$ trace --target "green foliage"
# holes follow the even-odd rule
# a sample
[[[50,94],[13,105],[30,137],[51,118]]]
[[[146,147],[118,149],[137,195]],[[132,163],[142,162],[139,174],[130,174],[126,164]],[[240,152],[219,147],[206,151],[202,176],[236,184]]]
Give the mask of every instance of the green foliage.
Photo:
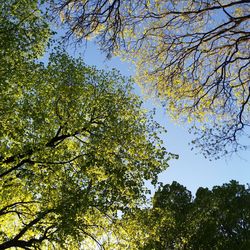
[[[32,247],[44,245],[58,244],[72,250],[74,244],[77,250],[77,244],[86,244],[86,238],[101,239],[103,233],[107,236],[119,210],[124,213],[145,201],[145,194],[144,180],[151,180],[154,185],[157,181],[157,174],[166,169],[168,156],[164,148],[160,146],[160,141],[155,132],[159,127],[140,109],[141,101],[131,93],[131,84],[115,70],[107,73],[85,65],[81,60],[75,60],[69,57],[64,53],[56,53],[51,56],[47,67],[30,62],[23,66],[23,73],[18,71],[9,78],[8,92],[3,92],[1,103],[4,112],[1,116],[1,173],[1,241],[5,241],[1,246],[3,250],[8,246],[22,246]]]
[[[1,65],[2,69],[8,69],[20,60],[27,60],[35,58],[42,56],[48,40],[51,34],[47,20],[46,15],[46,9],[43,7],[44,11],[40,10],[42,7],[38,0],[26,1],[28,0],[10,0],[6,1],[2,0],[0,2],[1,7],[0,14],[0,21],[1,25],[0,30],[0,45]]]
[[[227,249],[238,249],[247,250],[250,246],[250,189],[242,185],[235,181],[220,186],[216,186],[211,190],[204,188],[199,188],[194,199],[192,199],[190,191],[178,183],[174,182],[170,185],[166,185],[160,188],[156,193],[153,199],[153,208],[139,209],[136,213],[125,218],[128,232],[132,233],[129,238],[130,244],[134,244],[132,249],[153,249],[157,250],[166,249],[216,249],[220,250]],[[139,231],[139,237],[133,237],[133,231]]]
[[[249,249],[250,245],[250,189],[245,187],[244,185],[240,185],[235,181],[231,181],[230,183],[220,186],[216,186],[210,191],[207,189],[202,188],[198,189],[195,200],[194,201],[193,216],[192,215],[194,232],[191,237],[190,242],[190,247],[200,246],[201,249],[211,248],[218,249],[243,249],[241,250]]]
[[[154,196],[152,208],[145,207],[147,201],[146,196],[149,191],[145,186],[146,179],[156,186],[158,174],[168,167],[168,161],[173,155],[166,152],[158,135],[163,129],[154,121],[152,116],[142,109],[140,99],[132,93],[132,81],[123,77],[115,69],[109,72],[101,71],[85,65],[82,60],[72,58],[66,53],[60,50],[51,54],[46,65],[37,61],[44,53],[52,33],[48,23],[46,9],[42,1],[10,1],[1,1],[0,20],[0,53],[1,57],[0,76],[0,201],[0,249],[16,248],[31,249],[115,249],[250,249],[250,190],[234,181],[211,190],[201,188],[197,191],[196,198],[192,199],[191,193],[183,186],[175,182],[170,185],[161,186]],[[102,30],[101,26],[92,30],[99,34]],[[118,1],[114,1],[115,8]]]
[[[0,248],[45,249],[79,249],[83,247],[89,249],[114,245],[117,240],[115,234],[119,229],[118,214],[124,214],[145,203],[148,190],[144,186],[145,179],[157,184],[157,175],[168,166],[167,160],[171,157],[161,145],[161,141],[157,134],[164,130],[152,120],[152,116],[141,109],[141,100],[132,91],[132,81],[121,76],[115,69],[109,72],[100,71],[93,67],[88,67],[79,59],[74,59],[61,51],[52,53],[46,65],[39,63],[37,59],[42,56],[47,47],[51,32],[47,21],[46,7],[39,1],[11,1],[1,1],[0,20],[0,53],[1,57],[0,76],[1,91],[0,112]]]

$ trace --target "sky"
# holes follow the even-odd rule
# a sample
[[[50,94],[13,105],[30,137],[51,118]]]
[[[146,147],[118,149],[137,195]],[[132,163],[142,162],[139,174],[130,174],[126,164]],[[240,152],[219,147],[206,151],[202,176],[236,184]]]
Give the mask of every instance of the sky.
[[[170,120],[162,107],[154,100],[143,97],[139,87],[135,85],[135,93],[141,96],[141,98],[145,100],[144,107],[150,109],[156,108],[156,113],[155,120],[167,129],[168,133],[161,137],[168,152],[174,153],[179,155],[179,160],[170,160],[168,169],[159,175],[159,180],[164,184],[170,184],[174,181],[176,181],[183,185],[194,194],[199,187],[206,187],[211,188],[216,185],[221,185],[230,181],[231,180],[237,180],[241,184],[250,183],[250,150],[241,152],[232,156],[218,160],[210,161],[196,151],[191,151],[191,147],[189,144],[193,137],[188,133],[188,129],[185,124],[179,125]],[[97,66],[97,68],[106,70],[114,68],[118,69],[122,75],[129,76],[133,76],[134,72],[133,65],[122,61],[117,57],[110,60],[106,59],[104,54],[99,51],[97,46],[92,42],[88,42],[87,47],[83,46],[73,50],[73,49],[69,52],[75,57],[82,56],[86,64]]]

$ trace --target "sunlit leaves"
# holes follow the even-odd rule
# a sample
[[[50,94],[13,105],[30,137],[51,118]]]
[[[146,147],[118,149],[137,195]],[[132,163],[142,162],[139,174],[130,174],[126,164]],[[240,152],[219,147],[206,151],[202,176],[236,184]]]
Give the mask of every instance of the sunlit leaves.
[[[3,209],[8,208],[8,214],[1,218],[3,225],[1,229],[3,233],[3,248],[23,244],[28,247],[54,244],[67,247],[80,244],[84,244],[85,239],[94,242],[108,236],[119,211],[125,212],[145,202],[145,193],[144,180],[150,180],[154,185],[157,181],[157,175],[167,167],[168,154],[162,146],[156,131],[161,129],[141,108],[141,102],[138,97],[131,93],[131,82],[114,70],[110,72],[99,71],[93,67],[88,67],[79,59],[73,59],[63,52],[57,52],[51,55],[47,66],[31,62],[22,65],[22,74],[17,69],[8,80],[9,84],[1,104],[5,111],[1,118],[1,170],[0,175],[3,182],[2,205]],[[11,194],[11,200],[5,193]]]
[[[49,29],[49,25],[46,19],[45,7],[43,11],[38,8],[38,0],[28,1],[23,0],[19,1],[14,0],[6,1],[1,0],[0,20],[1,22],[0,34],[1,52],[1,57],[4,62],[2,65],[5,64],[14,66],[13,63],[17,63],[17,61],[21,59],[25,59],[36,58],[43,55],[44,50],[49,37],[50,37],[51,32]],[[42,5],[40,6],[42,10]]]
[[[249,11],[250,7],[248,1],[195,1],[191,0],[171,1],[150,1],[146,0],[140,1],[122,1],[118,0],[110,1],[101,0],[89,1],[55,1],[55,9],[64,15],[63,21],[67,28],[69,37],[77,33],[77,42],[90,37],[94,37],[99,45],[109,56],[115,54],[136,64],[136,80],[149,94],[159,98],[172,118],[178,121],[191,123],[200,131],[196,135],[195,145],[207,156],[222,155],[236,151],[241,148],[239,139],[247,130],[250,124],[249,117],[249,101],[250,97],[249,82],[249,22],[250,18]],[[215,134],[207,132],[211,127],[216,127]],[[214,141],[222,141],[222,143],[214,143]]]
[[[145,179],[157,185],[157,175],[168,167],[168,161],[171,155],[166,152],[158,135],[163,129],[153,120],[151,116],[141,109],[141,100],[132,93],[132,81],[123,77],[115,70],[107,72],[86,66],[81,59],[73,59],[60,50],[52,53],[46,63],[39,63],[38,59],[43,56],[51,34],[46,12],[48,5],[43,6],[43,1],[3,1],[0,13],[1,62],[0,73],[1,87],[0,112],[0,191],[0,248],[47,249],[80,249],[84,247],[92,248],[108,246],[112,247],[118,242],[117,233],[122,226],[118,222],[118,215],[125,214],[145,203],[148,191],[145,187]],[[94,27],[97,33],[100,29]]]

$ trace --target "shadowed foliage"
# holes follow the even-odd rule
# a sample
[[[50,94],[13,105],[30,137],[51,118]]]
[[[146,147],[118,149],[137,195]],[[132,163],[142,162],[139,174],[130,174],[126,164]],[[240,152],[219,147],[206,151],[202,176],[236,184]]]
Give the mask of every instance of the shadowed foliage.
[[[207,188],[198,188],[195,198],[192,198],[191,192],[181,185],[174,181],[171,185],[168,184],[160,188],[154,195],[152,208],[138,209],[136,213],[123,219],[129,232],[138,231],[137,236],[131,235],[128,239],[135,249],[153,250],[174,249],[216,249],[220,250],[227,249],[236,249],[247,250],[250,246],[250,188],[242,185],[235,181],[220,186],[214,186],[211,191]]]

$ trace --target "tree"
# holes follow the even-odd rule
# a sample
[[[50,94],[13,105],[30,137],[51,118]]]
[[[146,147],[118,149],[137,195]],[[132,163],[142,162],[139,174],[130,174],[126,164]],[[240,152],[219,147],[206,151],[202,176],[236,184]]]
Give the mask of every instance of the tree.
[[[141,109],[141,102],[137,96],[132,93],[132,82],[120,75],[117,71],[105,72],[87,66],[79,59],[73,59],[61,50],[52,53],[46,63],[39,62],[38,58],[43,56],[52,33],[49,26],[45,7],[43,8],[38,1],[13,1],[2,1],[0,16],[1,25],[0,38],[0,52],[1,58],[0,83],[1,87],[0,114],[0,249],[18,248],[23,249],[79,249],[83,247],[94,248],[97,244],[101,249],[107,245],[111,246],[118,240],[116,234],[119,228],[117,223],[119,214],[125,214],[145,202],[147,191],[144,185],[144,180],[150,180],[153,184],[157,184],[157,174],[167,168],[170,156],[162,146],[157,133],[162,131],[161,127],[153,121],[152,116]]]
[[[181,185],[175,182],[170,185],[168,184],[160,188],[156,193],[153,199],[153,206],[150,208],[138,209],[137,213],[129,216],[126,219],[127,227],[132,231],[136,228],[140,233],[140,237],[133,238],[129,238],[130,242],[135,245],[134,249],[153,249],[157,250],[162,249],[238,249],[246,250],[249,249],[250,243],[250,189],[242,185],[235,181],[220,186],[216,186],[211,190],[204,188],[197,189],[196,197],[192,199],[191,192]]]
[[[147,190],[144,186],[144,180],[151,180],[153,184],[157,184],[157,174],[167,168],[168,155],[161,144],[156,132],[161,128],[140,108],[141,102],[131,91],[131,84],[115,70],[107,73],[85,65],[82,61],[70,58],[67,54],[60,52],[51,55],[47,66],[30,62],[23,66],[22,73],[18,71],[9,78],[8,91],[2,92],[1,105],[4,109],[1,115],[1,142],[0,155],[1,165],[0,176],[1,180],[0,197],[1,201],[0,214],[1,227],[0,242],[0,249],[6,249],[12,247],[17,247],[25,249],[55,248],[78,249],[83,245],[98,243],[100,247],[104,244],[102,239],[114,234],[116,230],[111,230],[117,220],[118,212],[125,213],[144,202]]]
[[[250,245],[250,212],[249,208],[250,202],[250,192],[249,185],[247,188],[235,181],[231,181],[230,183],[219,186],[215,186],[211,191],[206,188],[200,188],[197,190],[196,197],[194,201],[193,216],[192,215],[194,232],[190,239],[190,246],[191,248],[199,246],[204,249],[211,247],[215,249],[248,249]]]
[[[62,22],[68,27],[68,37],[74,34],[78,42],[85,38],[97,37],[97,41],[101,47],[108,55],[117,54],[135,62],[137,71],[136,79],[139,84],[162,101],[171,117],[183,121],[193,121],[191,129],[196,135],[195,145],[202,150],[205,155],[223,155],[243,147],[240,140],[241,135],[248,132],[249,125],[250,95],[249,83],[250,47],[249,39],[250,5],[248,0],[214,0],[210,1],[178,0],[150,1],[112,0],[59,1],[54,0],[54,6],[60,13]]]

